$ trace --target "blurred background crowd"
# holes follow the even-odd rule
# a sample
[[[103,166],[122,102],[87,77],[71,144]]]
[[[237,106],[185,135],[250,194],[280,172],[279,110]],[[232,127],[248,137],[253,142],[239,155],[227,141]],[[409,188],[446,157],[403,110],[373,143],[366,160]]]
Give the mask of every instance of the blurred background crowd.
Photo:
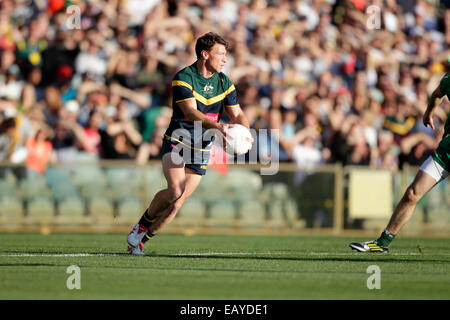
[[[215,0],[185,0],[175,1],[153,0],[34,0],[1,0],[0,8],[0,161],[25,162],[28,169],[43,173],[50,162],[71,162],[81,154],[100,159],[130,159],[142,164],[160,157],[161,139],[171,117],[171,80],[177,71],[195,61],[194,40],[208,31],[218,32],[231,43],[225,71],[236,86],[240,104],[254,129],[268,129],[280,143],[280,161],[294,162],[303,167],[319,164],[340,162],[345,165],[362,165],[397,170],[405,164],[419,165],[439,143],[450,104],[446,99],[436,113],[438,122],[435,131],[424,127],[421,120],[429,96],[449,67],[450,21],[449,1],[427,0]],[[271,157],[267,141],[258,141],[259,156]],[[372,16],[365,11],[371,4],[381,9]]]

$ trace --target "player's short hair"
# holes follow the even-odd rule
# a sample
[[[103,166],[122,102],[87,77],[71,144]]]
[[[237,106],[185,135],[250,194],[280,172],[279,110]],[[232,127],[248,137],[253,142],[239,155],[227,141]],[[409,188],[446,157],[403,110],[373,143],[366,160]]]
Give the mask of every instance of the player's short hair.
[[[219,35],[213,32],[209,32],[197,39],[196,45],[195,46],[195,50],[197,58],[201,58],[201,53],[203,50],[208,51],[217,43],[225,46],[228,51],[229,45],[229,43]]]

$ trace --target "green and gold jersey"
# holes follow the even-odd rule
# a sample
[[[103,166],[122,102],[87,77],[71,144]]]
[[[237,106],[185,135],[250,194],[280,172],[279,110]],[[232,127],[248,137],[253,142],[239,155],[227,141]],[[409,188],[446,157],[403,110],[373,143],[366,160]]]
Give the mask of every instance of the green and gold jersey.
[[[447,116],[447,119],[444,126],[444,134],[442,139],[437,149],[433,152],[433,157],[442,167],[448,171],[450,171],[450,112]],[[441,79],[440,86],[440,90],[450,101],[450,73],[446,73],[446,75]]]
[[[192,99],[196,101],[197,109],[203,113],[211,120],[215,122],[219,122],[226,107],[238,107],[237,94],[234,86],[227,76],[222,73],[215,73],[212,77],[208,78],[202,77],[195,63],[178,72],[175,76],[172,82],[172,98],[173,114],[168,128],[165,134],[166,138],[182,140],[184,144],[191,146],[201,146],[202,149],[208,149],[212,146],[213,139],[204,139],[203,135],[207,129],[202,128],[201,132],[195,132],[193,122],[187,119],[178,104],[179,102]],[[186,135],[175,134],[178,138],[173,136],[176,129],[183,129],[177,132],[187,132],[192,138],[187,140]]]

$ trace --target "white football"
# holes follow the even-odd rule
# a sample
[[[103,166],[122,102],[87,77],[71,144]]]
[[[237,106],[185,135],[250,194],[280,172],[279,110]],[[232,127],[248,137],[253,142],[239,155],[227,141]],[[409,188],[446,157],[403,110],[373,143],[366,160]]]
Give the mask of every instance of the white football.
[[[228,142],[225,145],[225,150],[228,154],[233,155],[238,155],[247,153],[252,147],[252,143],[245,138],[253,139],[250,130],[244,126],[239,124],[234,124],[234,127],[228,128],[227,133],[227,138]]]

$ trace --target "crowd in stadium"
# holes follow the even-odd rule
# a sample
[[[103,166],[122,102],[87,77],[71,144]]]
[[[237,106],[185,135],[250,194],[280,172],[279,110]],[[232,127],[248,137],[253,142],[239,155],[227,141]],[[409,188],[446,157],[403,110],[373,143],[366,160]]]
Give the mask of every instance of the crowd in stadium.
[[[92,0],[88,1],[40,0],[1,0],[0,8],[0,161],[25,162],[29,169],[44,173],[48,163],[72,161],[80,151],[100,159],[132,159],[141,164],[159,157],[163,134],[171,116],[171,80],[177,71],[195,61],[194,45],[196,38],[209,31],[217,32],[231,42],[225,72],[235,84],[240,104],[254,129],[279,130],[280,161],[295,162],[300,166],[340,162],[346,165],[365,165],[396,170],[406,164],[419,165],[437,145],[443,133],[443,126],[450,104],[446,99],[435,115],[442,121],[435,131],[422,125],[421,118],[429,96],[450,65],[450,8],[437,0],[294,0],[290,1],[278,0],[190,0],[174,1],[152,0]],[[370,5],[379,6],[379,27],[369,28],[368,20],[378,16],[369,16],[365,9]],[[271,151],[260,147],[262,156]],[[76,6],[77,10],[68,12],[68,6]],[[258,141],[257,146],[264,146],[264,141]]]

